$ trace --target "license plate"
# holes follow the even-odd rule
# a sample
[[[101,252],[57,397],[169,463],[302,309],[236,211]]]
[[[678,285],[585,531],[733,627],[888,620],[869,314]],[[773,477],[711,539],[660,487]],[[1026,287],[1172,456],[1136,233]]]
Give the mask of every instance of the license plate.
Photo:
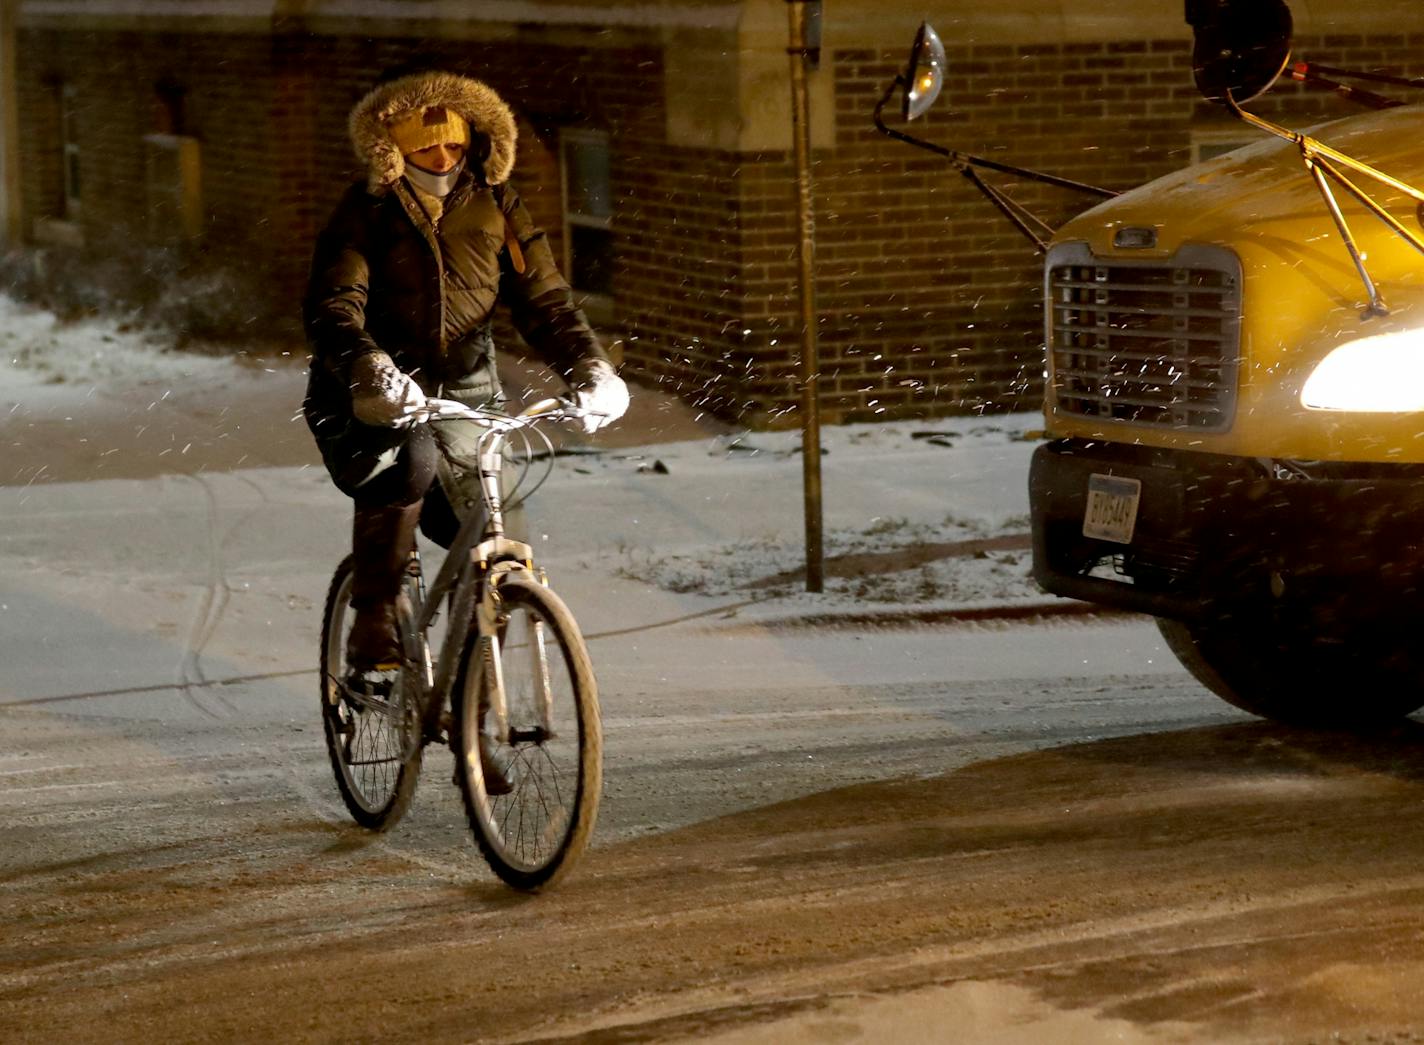
[[[1082,532],[1085,537],[1129,545],[1133,537],[1141,490],[1141,482],[1135,479],[1099,474],[1091,474],[1089,480]]]

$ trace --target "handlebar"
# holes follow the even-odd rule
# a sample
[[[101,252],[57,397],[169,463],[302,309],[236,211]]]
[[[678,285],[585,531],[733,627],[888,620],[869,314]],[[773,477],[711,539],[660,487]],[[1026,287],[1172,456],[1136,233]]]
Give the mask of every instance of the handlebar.
[[[411,413],[411,422],[416,423],[456,419],[473,421],[490,428],[523,428],[536,421],[580,421],[593,413],[580,407],[573,400],[554,397],[538,401],[516,415],[508,415],[488,410],[475,408],[454,400],[428,397],[423,406]]]
[[[408,415],[410,425],[445,420],[469,420],[482,427],[474,453],[458,452],[443,441],[437,440],[448,464],[461,471],[479,473],[482,493],[492,512],[497,509],[501,474],[511,461],[515,462],[517,477],[504,491],[505,508],[520,503],[535,492],[552,473],[555,453],[549,434],[536,426],[541,421],[581,422],[584,418],[601,415],[582,407],[572,398],[548,398],[535,402],[515,416],[492,410],[475,408],[454,400],[431,397]],[[531,464],[542,457],[543,475],[530,483]],[[511,458],[505,457],[506,443],[523,443],[523,450]],[[535,444],[542,444],[544,450],[538,450]]]

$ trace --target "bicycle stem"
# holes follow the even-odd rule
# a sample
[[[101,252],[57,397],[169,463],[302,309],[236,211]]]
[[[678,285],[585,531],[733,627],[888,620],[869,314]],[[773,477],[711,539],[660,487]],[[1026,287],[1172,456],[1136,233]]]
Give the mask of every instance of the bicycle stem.
[[[489,713],[493,715],[497,737],[507,742],[509,734],[496,615],[499,594],[494,585],[498,566],[484,576],[483,590],[476,592],[475,571],[484,570],[497,555],[513,552],[525,563],[530,555],[527,544],[506,541],[503,514],[503,449],[508,431],[503,427],[493,427],[482,436],[477,453],[479,481],[487,513],[482,532],[477,533],[470,524],[462,527],[433,581],[419,620],[420,631],[427,631],[446,592],[454,591],[445,640],[442,645],[427,699],[426,718],[433,719],[445,702],[434,695],[449,693],[464,645],[457,637],[467,635],[474,624],[481,638],[481,670],[492,676]],[[549,732],[549,683],[546,677],[538,681],[544,729]],[[538,645],[542,648],[542,635],[538,635]]]
[[[504,537],[503,507],[501,483],[502,473],[502,453],[503,437],[502,433],[492,433],[490,449],[482,450],[479,456],[479,467],[480,481],[488,512],[486,527],[488,535],[494,537]]]

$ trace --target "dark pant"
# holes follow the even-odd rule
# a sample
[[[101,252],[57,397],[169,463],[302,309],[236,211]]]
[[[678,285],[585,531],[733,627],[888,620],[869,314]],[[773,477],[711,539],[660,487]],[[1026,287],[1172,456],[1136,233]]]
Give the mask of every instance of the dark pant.
[[[403,429],[364,425],[353,421],[335,439],[317,440],[325,465],[337,488],[352,498],[358,509],[411,505],[423,501],[420,516],[420,530],[433,542],[448,549],[460,527],[460,518],[436,478],[441,452],[428,424]],[[525,529],[522,507],[505,507],[506,534],[523,541]]]
[[[366,425],[353,421],[337,437],[317,441],[324,463],[336,486],[360,505],[372,507],[414,504],[421,499],[430,488],[435,478],[439,455],[434,439],[425,424],[406,429]]]

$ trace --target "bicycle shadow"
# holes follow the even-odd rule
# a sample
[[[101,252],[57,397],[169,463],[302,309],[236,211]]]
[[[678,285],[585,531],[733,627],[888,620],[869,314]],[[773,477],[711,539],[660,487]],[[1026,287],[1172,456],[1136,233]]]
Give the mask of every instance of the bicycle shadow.
[[[978,762],[934,776],[856,784],[720,816],[657,834],[593,846],[557,890],[533,895],[514,892],[490,876],[472,845],[458,856],[469,875],[456,889],[471,905],[505,910],[645,881],[652,866],[679,878],[693,903],[699,884],[766,875],[776,878],[839,875],[849,867],[945,862],[1005,852],[1035,852],[1044,861],[1060,850],[1071,861],[1089,847],[1106,867],[1115,851],[1128,855],[1148,839],[1157,848],[1204,846],[1197,859],[1232,871],[1241,857],[1234,850],[1240,823],[1263,824],[1260,843],[1268,849],[1271,834],[1288,835],[1291,848],[1348,816],[1357,801],[1373,810],[1334,842],[1335,849],[1368,842],[1366,823],[1412,814],[1421,801],[1417,789],[1424,781],[1424,723],[1406,720],[1367,732],[1349,734],[1290,727],[1262,721],[1124,736],[1058,746]],[[321,856],[341,862],[385,849],[420,850],[425,829],[404,823],[383,834],[331,820],[311,824],[328,837]],[[1424,863],[1424,817],[1414,813],[1421,830],[1389,832]],[[450,832],[465,832],[464,818],[450,819],[443,810],[439,819]],[[1230,842],[1219,854],[1211,850],[1220,838]]]
[[[313,848],[315,857],[348,871],[358,868],[374,856],[382,855],[403,863],[426,864],[439,867],[458,882],[454,889],[479,909],[503,910],[517,908],[538,896],[514,891],[495,879],[487,869],[469,834],[463,815],[447,808],[437,811],[415,810],[385,832],[371,831],[352,822],[343,822],[333,809],[332,819],[324,818],[292,822],[287,829],[294,834],[318,834],[327,836],[326,844]]]
[[[1050,749],[1059,756],[1092,764],[1154,767],[1159,771],[1226,773],[1245,780],[1261,774],[1292,773],[1317,776],[1343,772],[1386,774],[1402,782],[1424,782],[1424,722],[1404,719],[1389,724],[1349,732],[1291,726],[1262,721],[1153,734],[1133,735]]]
[[[1416,788],[1424,782],[1424,723],[1405,720],[1387,727],[1350,734],[1291,727],[1263,721],[1125,736],[1053,747],[982,761],[933,776],[856,784],[722,816],[657,835],[627,840],[596,851],[593,858],[613,873],[654,853],[674,860],[685,849],[715,867],[772,867],[810,869],[832,862],[844,864],[861,844],[851,838],[864,833],[865,857],[876,862],[932,858],[1009,845],[1039,846],[1117,836],[1126,841],[1155,818],[1149,831],[1159,837],[1190,819],[1226,818],[1248,809],[1288,827],[1294,815],[1313,816],[1313,805],[1347,803],[1366,793],[1372,801],[1411,810],[1424,830]],[[783,850],[777,839],[800,839],[796,847]],[[827,836],[825,845],[809,841],[817,832]],[[1420,833],[1419,856],[1424,861],[1424,833]]]
[[[632,1012],[627,1035],[577,1040],[671,1040],[817,1006],[838,992],[900,993],[918,986],[1007,980],[1066,1010],[1094,1010],[1144,1025],[1164,1020],[1199,1021],[1195,1040],[1236,1040],[1227,1031],[1307,1009],[1316,1014],[1299,1034],[1271,1022],[1255,1040],[1306,1040],[1384,1012],[1406,1027],[1424,952],[1416,921],[1424,878],[1424,724],[1408,721],[1356,737],[1249,722],[1091,740],[985,760],[924,778],[883,780],[823,791],[591,849],[557,888],[531,897],[508,890],[484,868],[448,791],[384,835],[340,822],[334,791],[318,813],[262,786],[238,836],[201,818],[175,838],[153,830],[152,853],[127,842],[96,856],[73,845],[33,880],[11,919],[22,943],[55,964],[45,978],[88,1000],[65,1018],[88,1019],[102,1005],[118,1019],[198,1012],[214,1026],[253,1018],[252,996],[277,998],[261,1018],[313,1017],[341,983],[331,1037],[365,1027],[415,1026],[428,1038],[467,1036],[472,1025],[494,1040],[527,1040],[532,1026],[553,1037],[562,1004],[571,1037],[587,1032],[586,1015]],[[448,1005],[432,1007],[429,993],[389,991],[409,975],[414,954]],[[301,785],[329,784],[329,766],[306,762]],[[488,995],[491,968],[504,971],[513,990]],[[114,981],[97,970],[96,961],[127,963]],[[167,801],[152,812],[159,827],[173,815]],[[217,809],[219,791],[199,798]],[[141,844],[150,832],[126,827]]]
[[[628,951],[657,946],[663,969],[684,961],[754,980],[758,970],[810,967],[844,971],[858,987],[889,991],[972,980],[1011,980],[1068,1009],[1092,1010],[1145,1025],[1174,1020],[1236,1026],[1248,1011],[1266,1022],[1298,1009],[1328,1021],[1336,1011],[1368,1012],[1379,990],[1405,990],[1406,972],[1424,965],[1424,944],[1413,917],[1424,880],[1424,724],[1410,720],[1365,734],[1348,735],[1254,722],[1115,737],[986,760],[930,777],[872,782],[820,792],[591,851],[550,905],[582,915],[637,906],[638,923],[599,945]],[[670,1036],[695,1034],[718,1014],[713,1008],[658,1028]],[[1336,993],[1311,998],[1320,981]]]

